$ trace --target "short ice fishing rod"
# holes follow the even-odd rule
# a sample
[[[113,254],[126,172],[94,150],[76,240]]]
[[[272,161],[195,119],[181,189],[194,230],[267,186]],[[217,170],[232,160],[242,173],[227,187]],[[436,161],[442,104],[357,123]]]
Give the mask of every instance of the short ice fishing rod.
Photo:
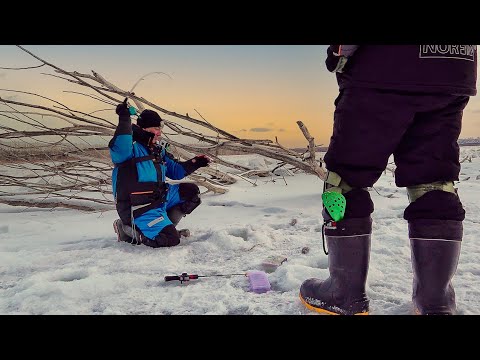
[[[225,274],[205,275],[200,275],[194,274],[182,273],[181,275],[169,276],[165,276],[164,278],[166,282],[170,281],[174,281],[176,280],[181,282],[181,283],[201,278],[212,277],[219,277],[240,276],[247,276],[247,274],[246,273],[240,274]]]

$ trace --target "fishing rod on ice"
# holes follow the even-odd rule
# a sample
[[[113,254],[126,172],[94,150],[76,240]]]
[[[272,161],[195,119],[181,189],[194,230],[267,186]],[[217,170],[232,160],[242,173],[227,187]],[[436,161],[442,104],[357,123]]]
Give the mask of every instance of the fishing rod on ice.
[[[250,285],[250,290],[256,293],[263,293],[271,290],[271,286],[266,273],[262,271],[251,270],[244,273],[220,274],[207,275],[203,275],[183,273],[181,275],[169,276],[165,276],[165,282],[178,280],[181,283],[201,278],[216,277],[244,276],[247,277]]]
[[[248,276],[247,273],[237,274],[239,273],[231,274],[224,274],[204,275],[182,273],[181,275],[167,276],[164,277],[164,278],[166,282],[173,281],[180,281],[180,283],[186,282],[191,280],[195,280],[200,278],[215,277],[220,277],[241,276]]]

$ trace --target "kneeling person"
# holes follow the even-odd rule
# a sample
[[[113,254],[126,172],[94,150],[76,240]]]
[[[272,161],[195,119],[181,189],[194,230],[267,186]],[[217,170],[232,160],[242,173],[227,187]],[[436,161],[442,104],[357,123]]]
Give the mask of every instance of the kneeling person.
[[[164,120],[153,110],[144,110],[137,119],[137,125],[131,124],[130,112],[126,103],[127,99],[116,107],[116,112],[119,116],[119,123],[114,135],[109,144],[111,159],[115,166],[112,175],[112,186],[117,209],[120,219],[115,220],[114,228],[119,240],[134,244],[144,244],[153,248],[175,246],[179,244],[181,233],[175,229],[181,218],[190,213],[201,204],[198,185],[186,183],[172,185],[165,182],[167,177],[173,180],[180,180],[202,167],[208,166],[210,159],[203,154],[184,162],[177,162],[167,150],[158,144]]]

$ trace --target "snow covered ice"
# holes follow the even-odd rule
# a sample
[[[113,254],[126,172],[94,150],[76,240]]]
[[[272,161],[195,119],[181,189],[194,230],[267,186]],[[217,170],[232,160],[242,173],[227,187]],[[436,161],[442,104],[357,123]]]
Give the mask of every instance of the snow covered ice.
[[[117,218],[116,210],[90,213],[67,209],[45,209],[18,207],[0,204],[0,314],[271,314],[314,315],[299,302],[298,293],[301,282],[310,277],[328,278],[328,259],[322,248],[321,197],[323,182],[313,175],[298,174],[294,176],[258,178],[254,187],[250,182],[240,180],[224,195],[204,195],[201,206],[180,222],[178,228],[189,228],[193,235],[183,239],[178,247],[156,249],[117,242],[111,223]],[[371,315],[412,315],[411,293],[412,277],[407,223],[403,218],[403,210],[408,204],[406,190],[396,188],[392,174],[387,171],[370,191],[375,204],[370,267],[367,285]],[[480,147],[462,147],[462,157],[471,156],[471,162],[463,161],[460,180],[456,185],[467,213],[460,261],[453,281],[459,314],[480,315],[480,243],[478,239],[480,227]],[[261,263],[270,256],[284,256],[289,259],[268,275],[272,290],[261,295],[249,291],[248,278],[241,276],[200,278],[185,284],[164,281],[164,276],[184,273],[203,275],[241,273],[251,270],[261,270]],[[229,161],[245,164],[262,164],[261,157],[251,155],[229,156]]]

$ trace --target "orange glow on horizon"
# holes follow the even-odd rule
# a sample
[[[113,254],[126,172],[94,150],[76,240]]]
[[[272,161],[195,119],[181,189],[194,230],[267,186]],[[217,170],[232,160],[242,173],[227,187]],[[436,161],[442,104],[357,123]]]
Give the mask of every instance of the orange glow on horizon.
[[[153,72],[163,72],[169,75],[155,74],[147,77],[138,83],[135,89],[136,94],[169,111],[186,114],[199,120],[203,117],[213,125],[241,138],[274,140],[287,147],[307,147],[307,142],[296,123],[299,119],[305,124],[318,145],[328,146],[333,125],[334,100],[339,95],[335,77],[325,69],[326,45],[292,46],[285,45],[273,46],[238,45],[234,46],[165,46],[161,45],[129,46],[125,45],[105,46],[68,45],[64,46],[25,46],[29,51],[68,71],[77,71],[90,75],[92,69],[124,90],[129,90],[146,74]],[[87,113],[97,111],[97,115],[115,123],[117,120],[113,105],[97,101],[86,95],[96,95],[95,91],[41,73],[55,73],[50,69],[43,67],[22,71],[0,70],[1,88],[28,91],[52,98],[76,109]],[[480,97],[471,98],[464,115],[461,137],[480,137]],[[1,45],[0,50],[0,67],[28,66],[37,65],[39,62],[12,45]],[[27,95],[2,91],[1,96],[6,99],[27,100]],[[37,97],[28,97],[28,102],[39,104],[52,103]],[[85,95],[76,94],[64,90],[80,92]],[[176,119],[165,115],[168,120],[177,121]]]

